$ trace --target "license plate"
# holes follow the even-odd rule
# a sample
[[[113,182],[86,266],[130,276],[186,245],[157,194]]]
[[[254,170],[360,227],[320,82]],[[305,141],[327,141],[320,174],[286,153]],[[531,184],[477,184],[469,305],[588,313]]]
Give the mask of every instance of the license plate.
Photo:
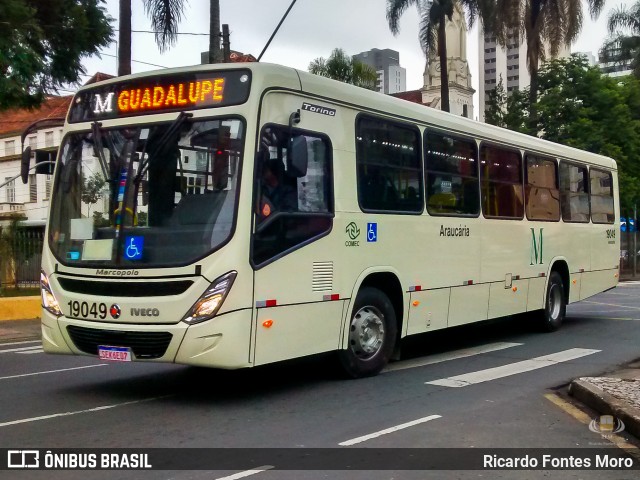
[[[99,346],[98,351],[100,360],[111,361],[132,362],[132,356],[131,349],[127,347],[103,346]]]

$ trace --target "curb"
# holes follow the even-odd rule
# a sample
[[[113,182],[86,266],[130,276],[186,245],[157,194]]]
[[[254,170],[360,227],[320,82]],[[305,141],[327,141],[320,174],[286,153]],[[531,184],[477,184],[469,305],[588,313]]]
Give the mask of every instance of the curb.
[[[607,414],[612,415],[621,420],[625,426],[625,430],[633,435],[637,438],[640,438],[640,410],[613,396],[605,392],[601,389],[586,381],[578,379],[571,382],[568,391],[570,395],[601,414]]]
[[[8,320],[29,320],[41,318],[41,300],[40,296],[27,296],[23,297],[14,297],[0,298],[0,322]]]

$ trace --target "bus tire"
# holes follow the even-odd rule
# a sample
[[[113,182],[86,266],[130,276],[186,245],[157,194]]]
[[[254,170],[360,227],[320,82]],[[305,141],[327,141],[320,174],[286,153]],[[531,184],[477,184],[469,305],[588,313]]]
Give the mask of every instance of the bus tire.
[[[348,326],[348,345],[346,349],[339,351],[339,359],[343,370],[351,379],[376,375],[386,366],[392,354],[396,339],[397,331],[396,315],[392,304],[386,294],[377,288],[365,287],[358,292]]]
[[[544,306],[540,320],[539,327],[544,332],[552,332],[558,330],[562,324],[566,313],[566,299],[564,286],[561,275],[558,272],[552,271],[547,286]]]

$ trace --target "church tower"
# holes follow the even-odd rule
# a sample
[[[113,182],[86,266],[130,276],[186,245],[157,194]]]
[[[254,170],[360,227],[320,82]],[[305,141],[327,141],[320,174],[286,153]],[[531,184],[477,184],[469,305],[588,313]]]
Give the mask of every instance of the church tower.
[[[465,18],[460,8],[456,5],[451,21],[447,20],[446,25],[446,39],[450,110],[452,114],[473,118],[473,95],[475,91],[472,87],[470,70],[468,65],[466,52],[467,38],[467,30]],[[439,109],[441,104],[440,77],[440,61],[437,53],[431,53],[428,58],[424,74],[424,85],[421,90],[423,103]]]

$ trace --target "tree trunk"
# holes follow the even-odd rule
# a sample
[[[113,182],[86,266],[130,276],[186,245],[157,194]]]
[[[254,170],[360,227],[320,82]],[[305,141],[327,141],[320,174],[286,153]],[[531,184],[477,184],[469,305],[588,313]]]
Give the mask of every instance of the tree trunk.
[[[529,69],[530,77],[529,108],[529,116],[528,127],[532,135],[537,136],[538,132],[537,98],[539,61],[540,49],[544,48],[540,38],[539,30],[537,30],[537,25],[540,20],[540,11],[542,6],[540,0],[533,0],[531,3],[531,15],[529,19],[530,24],[527,32],[531,38],[527,38],[527,60]]]
[[[131,74],[131,0],[119,0],[119,25],[118,48],[118,76],[121,76]]]
[[[438,26],[438,51],[440,62],[441,95],[441,110],[443,111],[450,112],[449,96],[448,73],[446,41],[446,17],[444,14],[440,19]]]
[[[209,44],[209,63],[222,63],[222,53],[220,47],[220,5],[219,0],[210,0],[210,13]]]

